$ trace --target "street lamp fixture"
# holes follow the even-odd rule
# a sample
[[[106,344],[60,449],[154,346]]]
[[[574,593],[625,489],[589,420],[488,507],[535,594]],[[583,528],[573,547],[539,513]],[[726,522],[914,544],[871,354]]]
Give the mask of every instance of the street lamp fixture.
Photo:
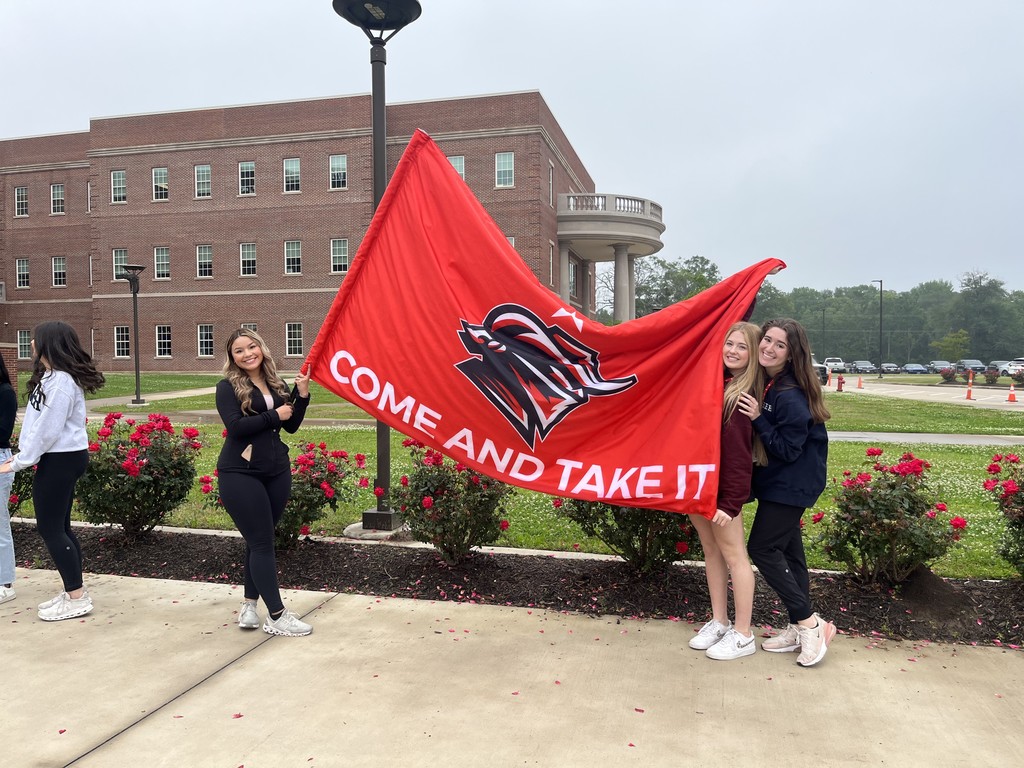
[[[883,378],[883,334],[883,280],[879,279],[870,281],[873,283],[878,283],[880,292],[879,297],[879,355],[878,378],[881,379]]]
[[[386,43],[401,29],[418,19],[421,13],[420,3],[415,0],[333,0],[332,5],[335,12],[344,19],[362,30],[370,41],[372,124],[373,211],[377,209],[387,184],[385,85]],[[376,510],[364,512],[362,522],[363,530],[393,531],[401,525],[400,516],[387,505],[390,486],[390,428],[379,420],[376,425],[377,462],[375,484],[385,492],[377,498]]]
[[[141,272],[145,269],[145,265],[125,264],[121,266],[122,271],[115,276],[119,279],[123,279],[128,281],[132,296],[134,327],[131,343],[134,351],[135,377],[135,397],[131,404],[141,405],[146,403],[141,397],[140,373],[139,330],[138,297]]]

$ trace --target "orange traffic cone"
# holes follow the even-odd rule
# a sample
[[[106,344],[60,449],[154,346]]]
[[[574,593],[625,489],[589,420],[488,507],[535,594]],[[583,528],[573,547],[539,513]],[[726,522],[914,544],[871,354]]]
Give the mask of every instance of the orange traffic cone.
[[[969,375],[966,396],[965,400],[973,400],[972,394],[973,378],[973,370]]]
[[[1011,381],[1007,402],[1017,402],[1014,385]]]
[[[828,373],[827,377],[826,386],[831,386],[831,380],[832,376],[831,374],[831,370],[829,370]]]
[[[858,380],[857,387],[859,389],[863,389],[863,381],[862,376],[858,376]]]

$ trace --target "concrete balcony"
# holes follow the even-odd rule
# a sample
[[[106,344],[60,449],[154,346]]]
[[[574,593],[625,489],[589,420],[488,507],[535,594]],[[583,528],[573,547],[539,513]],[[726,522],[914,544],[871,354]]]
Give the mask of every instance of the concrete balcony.
[[[625,245],[630,257],[644,257],[660,251],[663,246],[660,236],[665,230],[661,206],[652,201],[632,196],[595,193],[559,194],[557,211],[558,237],[560,243],[567,243],[575,254],[584,260],[596,262],[615,260],[615,247]]]

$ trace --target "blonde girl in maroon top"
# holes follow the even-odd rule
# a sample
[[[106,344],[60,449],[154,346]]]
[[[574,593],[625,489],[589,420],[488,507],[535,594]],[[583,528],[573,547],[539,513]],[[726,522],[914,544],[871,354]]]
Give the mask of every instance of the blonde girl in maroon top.
[[[729,327],[722,351],[725,377],[718,498],[716,514],[712,520],[696,515],[690,517],[700,538],[705,557],[706,575],[712,606],[712,617],[689,642],[691,648],[705,650],[708,657],[718,660],[730,660],[753,654],[756,650],[751,621],[755,579],[745,545],[741,507],[749,500],[753,462],[765,460],[764,448],[754,437],[750,419],[737,410],[738,397],[744,393],[761,394],[763,375],[756,354],[761,335],[760,327],[751,323],[739,322]],[[730,622],[728,616],[729,575],[732,579],[735,620]]]

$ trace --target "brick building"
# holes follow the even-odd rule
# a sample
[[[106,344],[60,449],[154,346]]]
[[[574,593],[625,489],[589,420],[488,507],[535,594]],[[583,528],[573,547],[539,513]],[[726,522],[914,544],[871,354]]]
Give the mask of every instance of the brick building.
[[[139,296],[139,364],[146,371],[220,371],[225,337],[239,325],[252,325],[267,339],[282,369],[296,369],[307,354],[370,221],[373,201],[370,95],[334,98],[93,119],[87,132],[0,140],[0,320],[0,343],[15,344],[22,369],[30,356],[31,329],[42,320],[59,319],[72,323],[102,371],[134,371],[132,298],[127,281],[117,277],[125,263],[142,265]],[[660,250],[661,210],[642,198],[596,194],[591,178],[538,91],[388,105],[388,171],[392,172],[415,128],[423,129],[436,141],[540,280],[584,313],[592,313],[595,261],[616,260],[616,318],[630,317],[632,259]]]

